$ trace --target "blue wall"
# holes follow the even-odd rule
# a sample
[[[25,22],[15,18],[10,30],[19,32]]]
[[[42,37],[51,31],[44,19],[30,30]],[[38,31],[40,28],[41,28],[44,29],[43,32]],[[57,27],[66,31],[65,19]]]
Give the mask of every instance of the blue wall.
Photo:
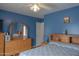
[[[35,45],[36,33],[36,22],[42,22],[43,20],[44,19],[35,18],[30,16],[22,15],[15,13],[3,10],[0,10],[0,19],[3,19],[4,20],[4,24],[2,25],[4,25],[3,30],[5,32],[7,32],[8,28],[8,26],[10,23],[16,21],[14,22],[22,23],[26,24],[29,28],[29,35],[28,36],[33,39],[33,45]]]
[[[79,6],[78,6],[71,8],[60,11],[58,11],[47,15],[46,14],[44,19],[45,25],[45,40],[48,40],[48,35],[54,33],[64,33],[65,29],[67,29],[69,34],[79,34]],[[69,16],[71,20],[71,23],[67,24],[64,24],[64,16]]]

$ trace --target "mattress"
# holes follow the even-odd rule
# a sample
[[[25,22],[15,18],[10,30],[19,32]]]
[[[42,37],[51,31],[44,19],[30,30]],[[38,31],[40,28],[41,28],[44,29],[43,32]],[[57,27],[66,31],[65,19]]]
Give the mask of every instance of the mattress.
[[[19,56],[79,56],[79,50],[78,50],[71,48],[70,48],[59,46],[55,44],[49,44],[45,46],[43,46],[36,48],[26,51],[20,53]]]

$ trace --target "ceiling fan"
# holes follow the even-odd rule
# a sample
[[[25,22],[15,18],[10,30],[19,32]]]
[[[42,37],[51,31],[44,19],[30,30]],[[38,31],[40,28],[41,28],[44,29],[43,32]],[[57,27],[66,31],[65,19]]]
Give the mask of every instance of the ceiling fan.
[[[40,11],[40,9],[43,9],[41,8],[45,9],[50,10],[51,8],[45,4],[41,3],[32,3],[25,5],[28,6],[30,10],[31,10],[35,12]]]

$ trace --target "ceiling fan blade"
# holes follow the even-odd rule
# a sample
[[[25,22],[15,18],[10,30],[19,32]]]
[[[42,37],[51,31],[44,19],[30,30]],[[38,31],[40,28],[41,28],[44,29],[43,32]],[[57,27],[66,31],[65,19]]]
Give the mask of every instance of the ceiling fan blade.
[[[34,5],[34,4],[39,5],[36,3],[29,3],[25,4],[25,5],[30,7]]]
[[[34,4],[29,3],[27,4],[25,4],[25,6],[30,7]]]
[[[49,10],[53,9],[52,8],[48,6],[43,4],[39,4],[39,7]]]

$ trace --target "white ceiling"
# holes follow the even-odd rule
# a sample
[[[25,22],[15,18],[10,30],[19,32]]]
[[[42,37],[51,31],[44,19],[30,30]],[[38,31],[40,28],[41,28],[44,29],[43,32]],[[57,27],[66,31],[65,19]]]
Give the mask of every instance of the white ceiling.
[[[42,18],[44,17],[44,15],[54,12],[58,11],[69,8],[77,6],[79,6],[79,4],[77,3],[72,4],[74,3],[44,3],[42,4],[48,7],[50,7],[50,9],[41,8],[40,11],[36,12],[31,11],[29,7],[26,6],[31,3],[0,3],[0,9],[1,9],[13,12],[21,14],[35,17]]]

